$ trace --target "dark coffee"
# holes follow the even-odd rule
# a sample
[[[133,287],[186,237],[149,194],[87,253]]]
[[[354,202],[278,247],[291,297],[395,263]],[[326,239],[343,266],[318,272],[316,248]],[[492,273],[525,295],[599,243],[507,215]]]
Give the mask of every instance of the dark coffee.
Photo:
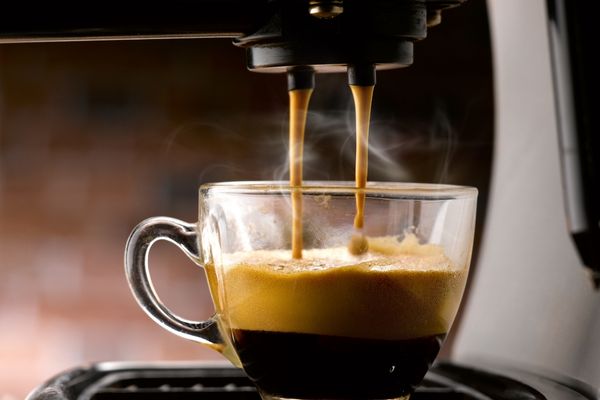
[[[271,250],[234,253],[223,257],[223,287],[217,306],[228,305],[223,312],[222,331],[229,338],[242,366],[259,389],[268,396],[292,399],[376,399],[405,398],[419,384],[438,353],[443,339],[454,318],[464,286],[467,269],[454,266],[438,245],[420,245],[415,235],[408,234],[401,242],[395,237],[369,238],[368,252],[358,257],[349,254],[345,246],[321,249],[304,249],[302,259],[292,259],[288,250]]]
[[[445,335],[439,335],[403,340],[385,340],[296,333],[256,331],[233,329],[232,333],[234,346],[246,372],[260,390],[272,395],[290,398],[315,399],[356,398],[375,398],[384,399],[400,397],[410,394],[421,381],[438,353]]]

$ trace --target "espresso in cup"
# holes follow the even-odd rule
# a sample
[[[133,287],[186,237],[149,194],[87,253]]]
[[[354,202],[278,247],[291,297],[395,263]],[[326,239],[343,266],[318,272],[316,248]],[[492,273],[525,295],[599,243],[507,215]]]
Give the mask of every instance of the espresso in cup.
[[[301,260],[290,259],[290,251],[276,250],[240,252],[223,256],[221,295],[228,311],[222,316],[223,333],[228,335],[245,371],[262,392],[285,398],[319,399],[374,398],[382,399],[403,397],[413,392],[437,355],[458,306],[464,288],[467,267],[454,265],[439,246],[419,244],[415,235],[407,234],[401,243],[394,237],[368,238],[369,252],[359,257],[349,253],[346,247],[305,250]]]

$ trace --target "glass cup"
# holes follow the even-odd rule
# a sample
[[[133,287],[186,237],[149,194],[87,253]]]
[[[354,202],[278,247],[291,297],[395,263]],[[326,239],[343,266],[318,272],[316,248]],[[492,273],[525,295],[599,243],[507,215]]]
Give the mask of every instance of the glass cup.
[[[199,188],[199,221],[192,224],[165,217],[148,218],[133,230],[126,247],[126,271],[130,287],[140,306],[154,321],[172,333],[207,345],[221,352],[236,365],[243,368],[264,399],[408,399],[421,381],[437,355],[456,314],[465,287],[472,250],[477,192],[475,188],[445,185],[371,182],[366,189],[356,189],[353,182],[308,182],[301,188],[291,188],[283,182],[233,182],[204,185]],[[216,312],[212,318],[200,322],[185,320],[171,312],[159,299],[152,285],[147,262],[149,249],[156,240],[167,240],[179,246],[188,257],[205,270]],[[303,249],[302,258],[292,258],[292,197],[301,192]],[[358,197],[364,198],[364,230],[356,233],[353,224]],[[358,235],[367,243],[362,254],[348,250]]]

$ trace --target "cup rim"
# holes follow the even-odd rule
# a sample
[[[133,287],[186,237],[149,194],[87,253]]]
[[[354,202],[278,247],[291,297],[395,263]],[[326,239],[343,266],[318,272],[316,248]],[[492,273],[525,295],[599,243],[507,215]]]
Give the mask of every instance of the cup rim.
[[[288,181],[233,181],[208,183],[200,185],[199,192],[204,193],[210,192],[230,194],[253,194],[288,193],[292,191],[299,191],[305,194],[353,194],[359,192],[375,195],[396,195],[414,197],[428,197],[460,198],[477,197],[478,191],[475,187],[447,184],[404,182],[369,181],[364,189],[357,188],[354,181],[310,181],[304,181],[301,187],[291,187]]]

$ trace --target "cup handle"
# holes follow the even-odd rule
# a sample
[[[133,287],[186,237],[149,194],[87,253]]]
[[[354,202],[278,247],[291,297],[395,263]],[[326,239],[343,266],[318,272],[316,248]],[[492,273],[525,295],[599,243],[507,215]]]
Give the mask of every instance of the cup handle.
[[[156,241],[165,240],[175,244],[195,263],[202,266],[198,246],[198,236],[195,225],[172,218],[164,217],[155,217],[144,220],[134,228],[127,242],[125,253],[125,269],[130,288],[138,303],[148,316],[165,329],[181,337],[204,344],[223,353],[225,344],[218,327],[215,315],[206,321],[191,321],[180,317],[171,312],[160,300],[155,290],[150,277],[148,261],[148,254],[151,247]]]

